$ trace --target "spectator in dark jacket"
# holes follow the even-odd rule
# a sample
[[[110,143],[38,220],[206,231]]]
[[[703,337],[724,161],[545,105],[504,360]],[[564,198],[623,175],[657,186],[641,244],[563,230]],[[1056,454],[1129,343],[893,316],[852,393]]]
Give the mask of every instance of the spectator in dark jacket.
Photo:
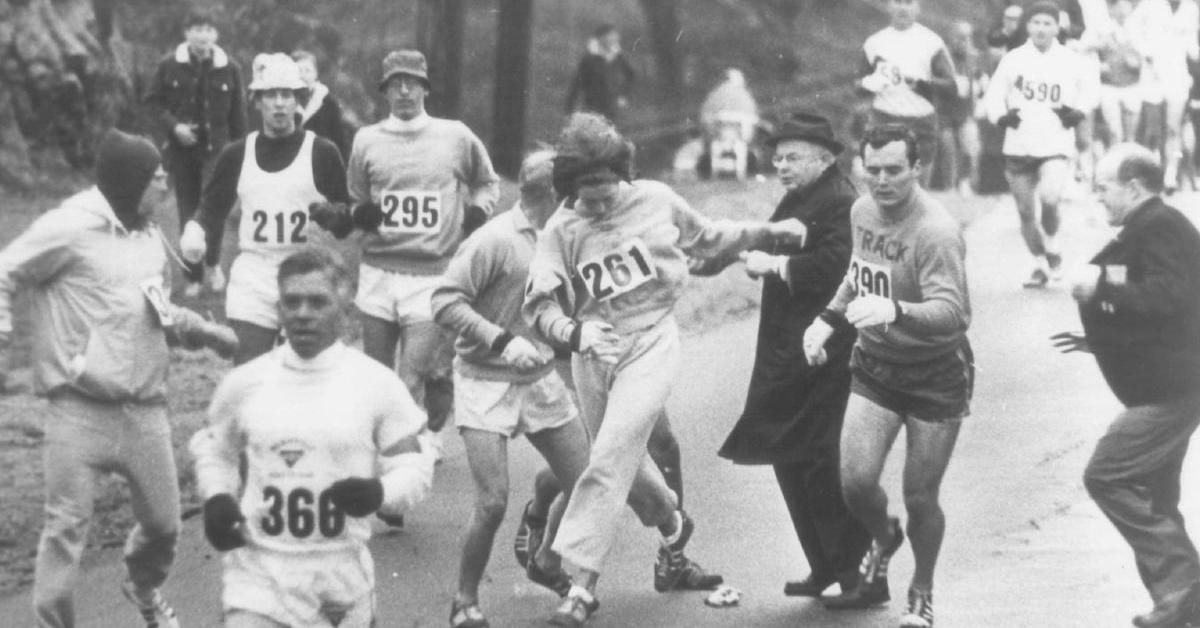
[[[300,113],[302,128],[312,131],[319,137],[329,139],[338,147],[344,158],[348,157],[350,147],[346,137],[341,106],[325,84],[320,81],[316,57],[313,53],[303,50],[297,50],[291,55],[299,67],[301,77],[308,87],[308,95]]]
[[[161,61],[146,98],[147,103],[157,111],[162,132],[166,135],[165,160],[173,181],[181,226],[193,215],[198,204],[204,178],[210,171],[216,155],[228,142],[243,138],[246,132],[246,116],[242,76],[239,66],[217,45],[218,33],[213,15],[203,11],[192,11],[184,21],[185,41]],[[199,282],[203,276],[202,266],[193,265],[188,267],[186,293],[193,296],[199,293]]]
[[[1114,146],[1097,167],[1097,186],[1111,224],[1123,229],[1073,281],[1072,294],[1079,304],[1084,334],[1058,334],[1054,340],[1064,351],[1081,350],[1092,352],[1110,388],[1125,407],[1099,441],[1083,476],[1087,491],[1133,549],[1138,571],[1156,606],[1149,612],[1134,618],[1133,624],[1142,628],[1193,625],[1200,620],[1200,560],[1179,513],[1181,467],[1191,436],[1200,422],[1200,284],[1200,234],[1183,214],[1160,199],[1164,176],[1155,153],[1133,143]]]
[[[858,194],[835,162],[843,147],[834,137],[828,120],[816,115],[798,114],[783,124],[771,141],[775,151],[774,162],[786,191],[770,220],[800,219],[808,227],[808,238],[803,247],[778,246],[770,251],[752,251],[744,255],[747,273],[764,281],[756,357],[744,412],[718,454],[740,464],[771,464],[811,571],[805,579],[785,584],[786,595],[816,597],[836,581],[848,592],[855,586],[860,560],[872,538],[844,505],[839,482],[839,439],[850,386],[849,354],[857,336],[850,325],[839,330],[825,346],[829,359],[821,366],[810,366],[804,358],[803,333],[835,294],[847,271],[851,253],[850,209]]]
[[[621,49],[620,34],[613,25],[603,25],[596,30],[588,43],[587,51],[581,60],[568,92],[566,106],[567,113],[582,110],[596,112],[615,122],[620,110],[628,106],[628,97],[635,78],[634,70]]]

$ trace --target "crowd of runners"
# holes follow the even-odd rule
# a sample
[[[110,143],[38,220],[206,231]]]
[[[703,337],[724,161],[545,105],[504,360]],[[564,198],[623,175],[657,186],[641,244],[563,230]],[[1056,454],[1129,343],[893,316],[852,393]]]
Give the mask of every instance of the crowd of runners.
[[[979,55],[970,25],[955,25],[949,44],[919,21],[919,0],[887,0],[891,24],[865,41],[859,86],[870,110],[861,138],[839,140],[829,119],[799,111],[774,128],[768,143],[783,197],[768,221],[711,220],[664,183],[635,177],[633,146],[610,120],[617,110],[572,112],[552,146],[529,153],[520,168],[516,206],[499,208],[499,182],[484,144],[465,123],[428,115],[429,69],[421,52],[396,49],[381,60],[378,84],[389,113],[345,141],[335,100],[316,79],[312,54],[260,54],[247,78],[218,46],[213,18],[199,12],[185,21],[185,41],[163,61],[149,93],[167,139],[166,158],[146,139],[112,130],[97,149],[96,185],[45,214],[0,253],[0,385],[14,332],[30,335],[37,391],[48,397],[45,527],[39,545],[33,599],[39,626],[69,628],[97,473],[114,470],[128,478],[137,522],[124,551],[129,578],[121,588],[151,628],[184,625],[160,591],[174,559],[181,508],[165,399],[168,344],[212,349],[234,361],[209,403],[208,424],[190,439],[207,540],[222,553],[225,626],[372,626],[379,622],[369,516],[396,527],[429,493],[448,419],[459,429],[476,489],[448,620],[452,628],[488,627],[478,592],[509,502],[508,442],[523,434],[547,462],[523,511],[513,549],[528,578],[561,597],[547,615],[554,626],[583,626],[599,608],[599,583],[628,507],[661,537],[652,575],[656,591],[711,590],[709,604],[736,604],[736,593],[684,552],[702,527],[684,510],[680,452],[664,409],[680,362],[680,334],[672,312],[690,276],[712,275],[737,262],[763,285],[763,312],[746,410],[719,455],[743,463],[772,464],[812,573],[785,586],[786,595],[819,597],[830,611],[862,609],[889,602],[888,561],[909,540],[915,559],[900,626],[932,627],[934,571],[946,526],[938,491],[973,395],[974,360],[967,334],[971,319],[962,228],[927,190],[940,150],[955,155],[952,180],[972,189],[980,176],[980,123],[1003,133],[1004,168],[1033,262],[1025,287],[1049,288],[1063,280],[1058,205],[1074,180],[1094,185],[1113,225],[1149,239],[1120,238],[1068,282],[1088,333],[1057,338],[1065,350],[1091,350],[1128,411],[1098,448],[1086,476],[1089,491],[1133,546],[1156,608],[1133,619],[1137,626],[1184,626],[1200,620],[1200,563],[1177,514],[1179,465],[1200,414],[1194,386],[1200,371],[1200,288],[1191,276],[1200,260],[1200,236],[1160,198],[1190,179],[1191,70],[1200,59],[1200,15],[1193,0],[1099,0],[1010,6]],[[613,29],[596,31],[606,50],[582,65],[570,101],[590,101],[587,75],[632,78]],[[225,326],[171,303],[171,264],[185,268],[186,293],[225,292]],[[906,435],[902,519],[891,511],[879,476],[901,427]],[[182,218],[179,239],[165,237],[149,217],[150,197],[165,195],[169,173]],[[31,287],[32,329],[13,332],[12,299],[18,287]],[[236,205],[238,250],[226,279],[222,270],[224,227]],[[1118,362],[1135,352],[1145,364],[1168,364],[1153,381]],[[361,330],[361,350],[345,343],[352,316]],[[838,164],[845,152],[854,158],[857,186]],[[357,270],[337,251],[361,252]]]

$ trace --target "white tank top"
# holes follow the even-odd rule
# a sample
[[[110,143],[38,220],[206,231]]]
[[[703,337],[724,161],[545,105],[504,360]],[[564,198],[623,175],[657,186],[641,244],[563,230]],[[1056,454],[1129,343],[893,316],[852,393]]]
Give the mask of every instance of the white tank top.
[[[252,253],[280,259],[309,242],[308,207],[310,203],[324,200],[324,196],[316,189],[313,174],[313,148],[315,136],[311,131],[304,131],[304,141],[292,163],[279,172],[269,173],[260,168],[255,157],[256,143],[260,133],[254,132],[247,136],[242,167],[236,191],[242,208],[239,226],[239,245],[242,253]]]

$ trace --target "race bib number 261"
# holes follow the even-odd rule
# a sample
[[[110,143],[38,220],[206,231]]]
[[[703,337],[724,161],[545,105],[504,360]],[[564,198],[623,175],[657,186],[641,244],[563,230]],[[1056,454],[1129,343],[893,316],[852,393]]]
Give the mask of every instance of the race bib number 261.
[[[891,280],[890,267],[862,260],[857,257],[853,257],[848,272],[848,276],[854,288],[856,296],[872,295],[891,299]]]
[[[620,249],[579,263],[576,269],[588,292],[594,299],[604,301],[629,292],[656,277],[650,254],[645,244],[638,238],[625,243]]]
[[[436,233],[442,229],[443,214],[440,202],[441,198],[440,193],[433,191],[404,191],[385,191],[381,198],[381,207],[383,218],[379,231],[385,234],[411,233],[415,234]]]

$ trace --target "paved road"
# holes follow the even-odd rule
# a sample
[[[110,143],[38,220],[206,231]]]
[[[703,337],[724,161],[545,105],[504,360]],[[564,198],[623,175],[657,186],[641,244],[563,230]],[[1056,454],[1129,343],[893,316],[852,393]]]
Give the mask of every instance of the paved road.
[[[1092,446],[1117,408],[1089,357],[1056,355],[1046,341],[1050,333],[1077,326],[1074,308],[1063,290],[1022,291],[1018,285],[1025,267],[1014,214],[1009,204],[981,200],[982,214],[968,230],[970,278],[975,314],[971,335],[979,365],[973,416],[967,420],[942,493],[949,524],[937,584],[938,626],[959,627],[1030,625],[1100,628],[1129,625],[1129,616],[1148,607],[1126,548],[1084,493],[1079,476]],[[781,596],[783,581],[804,575],[806,568],[769,469],[733,466],[713,454],[742,407],[752,352],[755,323],[748,320],[685,339],[685,362],[669,407],[683,446],[688,508],[699,523],[689,554],[744,591],[741,607],[719,610],[704,607],[699,593],[655,594],[650,583],[656,536],[628,516],[622,533],[628,541],[615,553],[598,593],[603,606],[591,625],[598,627],[667,626],[895,626],[900,602],[876,611],[829,614],[818,603]],[[459,538],[468,515],[471,490],[461,443],[451,436],[448,458],[439,468],[433,498],[408,517],[409,525],[401,534],[376,537],[372,545],[378,564],[381,626],[444,626],[455,581]],[[555,596],[525,582],[509,550],[517,512],[531,492],[526,479],[538,465],[531,447],[520,441],[512,447],[514,479],[510,511],[483,588],[483,606],[494,626],[539,626],[555,604]],[[177,569],[166,589],[188,628],[219,625],[219,567],[193,520],[188,524]],[[135,626],[136,617],[115,591],[121,572],[111,561],[86,573],[79,599],[81,627]],[[1066,217],[1075,241],[1067,252],[1078,258],[1107,237],[1094,213],[1077,206]],[[30,625],[27,595],[0,600],[0,624]],[[902,599],[912,563],[907,546],[892,564],[893,595]],[[1192,494],[1200,463],[1190,463],[1185,473],[1185,514],[1200,515],[1200,502]],[[899,495],[898,467],[890,464],[886,480],[890,494]]]

